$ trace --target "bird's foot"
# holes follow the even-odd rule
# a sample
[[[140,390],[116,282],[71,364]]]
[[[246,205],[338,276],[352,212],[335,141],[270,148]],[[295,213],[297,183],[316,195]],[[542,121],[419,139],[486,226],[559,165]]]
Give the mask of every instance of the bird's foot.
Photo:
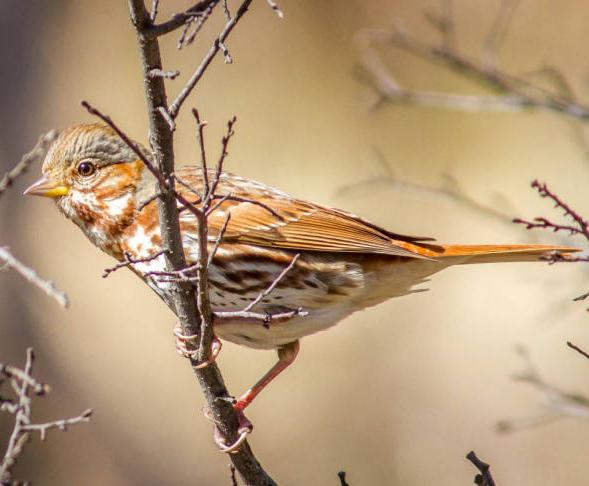
[[[215,423],[213,438],[218,447],[221,452],[229,453],[233,453],[237,452],[253,429],[253,425],[249,419],[245,415],[242,410],[235,409],[238,421],[238,426],[237,430],[238,438],[233,443],[228,444],[226,439],[220,431],[213,418],[207,406],[203,410],[205,417]]]
[[[191,360],[195,360],[197,357],[197,342],[199,334],[189,335],[184,334],[181,326],[178,321],[173,329],[173,333],[176,339],[176,351],[182,356]],[[192,367],[198,369],[204,368],[214,363],[222,348],[222,342],[215,336],[213,336],[213,340],[211,344],[211,353],[209,358],[201,363],[198,364]]]

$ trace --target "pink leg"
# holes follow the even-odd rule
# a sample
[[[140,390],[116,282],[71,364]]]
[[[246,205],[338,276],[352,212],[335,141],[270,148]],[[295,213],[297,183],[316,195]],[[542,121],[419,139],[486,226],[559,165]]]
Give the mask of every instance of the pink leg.
[[[234,404],[234,408],[238,411],[243,411],[246,407],[250,405],[257,395],[274,379],[291,364],[294,362],[300,348],[299,341],[295,341],[283,346],[278,349],[278,361],[256,384],[240,397],[238,401]]]

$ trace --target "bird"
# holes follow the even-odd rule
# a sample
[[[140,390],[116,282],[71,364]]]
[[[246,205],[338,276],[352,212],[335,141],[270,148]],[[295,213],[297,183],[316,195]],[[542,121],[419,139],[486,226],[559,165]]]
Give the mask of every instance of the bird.
[[[353,313],[379,304],[390,299],[421,291],[420,286],[434,274],[453,265],[485,263],[537,261],[550,252],[565,254],[578,250],[570,247],[543,245],[449,245],[437,243],[433,238],[410,236],[392,232],[346,211],[303,200],[254,180],[222,171],[218,176],[217,194],[219,199],[208,219],[208,249],[214,253],[208,272],[211,305],[216,316],[212,325],[216,338],[252,348],[277,350],[279,360],[264,376],[234,403],[234,409],[242,412],[269,383],[296,359],[301,338],[332,327]],[[42,166],[42,177],[23,193],[52,198],[61,212],[78,226],[94,245],[120,262],[135,262],[128,266],[170,306],[170,282],[166,275],[157,204],[157,180],[129,144],[110,126],[99,123],[75,125],[62,131],[49,149]],[[205,177],[201,167],[186,166],[176,169],[177,192],[197,207],[201,204]],[[198,220],[180,204],[179,220],[183,248],[188,268],[198,261]],[[248,306],[269,319],[222,318],[223,314],[237,313]],[[287,319],[271,319],[279,315],[288,315]],[[206,179],[216,177],[211,171]],[[142,149],[147,158],[150,152]]]

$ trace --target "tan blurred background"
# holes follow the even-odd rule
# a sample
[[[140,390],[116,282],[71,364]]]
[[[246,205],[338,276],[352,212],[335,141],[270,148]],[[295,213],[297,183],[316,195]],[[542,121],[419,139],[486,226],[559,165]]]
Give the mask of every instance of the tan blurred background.
[[[304,340],[298,361],[257,400],[247,414],[256,426],[250,441],[263,464],[281,484],[337,485],[337,471],[345,469],[351,485],[471,484],[474,469],[463,457],[471,448],[492,465],[498,484],[536,485],[586,485],[589,423],[569,419],[508,435],[497,434],[494,424],[504,418],[537,416],[542,411],[539,391],[509,379],[524,366],[514,351],[515,343],[524,343],[545,379],[572,391],[588,392],[589,364],[564,346],[567,339],[588,346],[586,306],[570,300],[586,290],[586,271],[579,265],[508,264],[454,268],[432,278],[430,291],[393,301],[349,318],[338,327]],[[584,194],[589,178],[589,163],[569,119],[546,113],[463,113],[395,105],[370,112],[368,87],[355,76],[358,54],[352,38],[363,27],[386,27],[398,16],[419,37],[432,42],[437,36],[423,19],[423,9],[439,8],[437,1],[373,0],[279,2],[286,15],[281,21],[259,0],[227,42],[235,62],[230,67],[217,59],[191,100],[210,123],[207,133],[210,154],[218,150],[226,119],[238,116],[237,135],[231,144],[228,168],[299,196],[347,209],[398,232],[432,235],[444,242],[498,243],[557,240],[504,223],[442,197],[399,191],[385,181],[373,186],[355,184],[384,174],[377,151],[399,179],[436,187],[450,173],[473,198],[513,216],[555,215],[528,187],[532,178],[545,180],[574,206],[589,214]],[[100,273],[113,262],[92,246],[75,226],[61,217],[49,201],[19,196],[22,189],[39,175],[38,165],[0,203],[0,242],[70,293],[71,309],[64,311],[11,273],[0,272],[0,362],[22,363],[26,346],[37,349],[37,376],[53,385],[51,396],[36,402],[35,417],[42,420],[74,415],[91,406],[96,411],[93,421],[64,433],[53,432],[46,443],[33,442],[17,470],[17,476],[42,485],[230,484],[227,457],[214,449],[211,425],[199,412],[204,401],[187,364],[174,352],[173,316],[145,285],[125,270],[103,280]],[[4,1],[0,25],[2,72],[0,79],[0,169],[7,170],[32,146],[40,132],[90,119],[78,102],[85,98],[109,114],[138,139],[146,141],[146,116],[136,43],[124,1]],[[580,92],[587,92],[587,64],[584,54],[589,12],[585,1],[521,1],[498,61],[508,72],[525,73],[548,63],[557,65]],[[478,88],[437,67],[392,49],[384,55],[402,82],[417,88],[480,92]],[[227,343],[219,360],[230,390],[238,396],[274,362],[275,353],[247,350]],[[457,41],[465,53],[476,55],[500,1],[456,0]],[[164,41],[164,67],[188,74],[206,50],[224,20],[219,10],[196,44],[178,53],[174,34]],[[177,131],[178,161],[195,162],[194,125],[186,110]],[[186,1],[161,0],[161,19],[192,4]],[[0,416],[0,446],[4,446],[11,424],[7,415]],[[172,94],[182,85],[182,78],[168,84]]]

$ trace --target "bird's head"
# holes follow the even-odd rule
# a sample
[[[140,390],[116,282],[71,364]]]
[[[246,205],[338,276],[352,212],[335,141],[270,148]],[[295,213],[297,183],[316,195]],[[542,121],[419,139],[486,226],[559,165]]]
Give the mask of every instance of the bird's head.
[[[134,152],[110,127],[99,124],[85,124],[74,126],[63,131],[49,149],[42,167],[43,177],[28,188],[23,194],[53,198],[62,212],[79,226],[93,242],[106,251],[112,253],[105,245],[116,241],[122,230],[133,222],[139,198],[145,193],[147,181],[143,165]]]

